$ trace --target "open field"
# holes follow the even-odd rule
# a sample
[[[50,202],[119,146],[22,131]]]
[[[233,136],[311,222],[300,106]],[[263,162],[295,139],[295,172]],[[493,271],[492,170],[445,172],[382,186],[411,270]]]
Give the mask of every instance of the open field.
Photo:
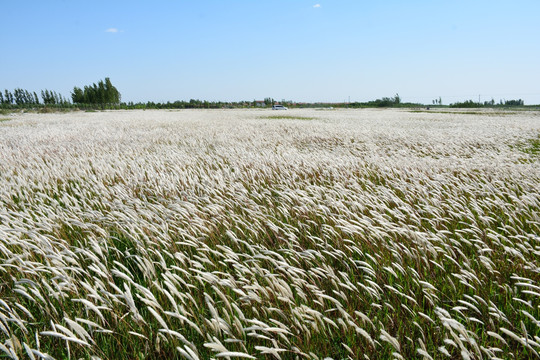
[[[326,111],[298,110],[277,113],[268,110],[150,111],[2,115],[0,126],[0,353],[12,358],[189,359],[243,359],[394,359],[519,359],[540,358],[540,113],[531,111],[496,114],[437,113],[371,109]]]

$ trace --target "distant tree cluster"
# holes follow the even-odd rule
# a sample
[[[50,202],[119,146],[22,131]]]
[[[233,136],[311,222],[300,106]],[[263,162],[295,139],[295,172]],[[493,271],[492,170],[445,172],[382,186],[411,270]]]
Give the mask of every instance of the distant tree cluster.
[[[495,99],[491,99],[491,101],[485,101],[484,103],[476,102],[472,100],[468,100],[463,102],[457,102],[449,105],[449,107],[454,108],[477,108],[482,107],[513,106],[524,106],[524,102],[522,99],[514,100],[500,100],[499,103],[495,103]]]
[[[477,108],[482,106],[481,104],[472,100],[467,100],[463,102],[457,102],[449,105],[449,107],[454,108]]]
[[[69,100],[65,98],[61,95],[53,91],[46,90],[42,90],[41,92],[42,100],[43,98],[43,103],[47,105],[65,105],[69,104]]]
[[[274,105],[275,101],[273,98],[269,97],[268,97],[264,99],[264,102],[265,106],[270,106]]]
[[[232,102],[210,101],[194,99],[190,99],[189,101],[178,100],[173,102],[159,103],[161,102],[153,102],[149,101],[145,103],[134,103],[132,102],[124,103],[119,107],[126,109],[212,109],[235,108],[244,108],[251,107],[251,102],[248,101]]]
[[[17,88],[12,92],[6,89],[2,92],[0,92],[0,104],[8,106],[15,105],[25,107],[35,105],[41,105],[39,104],[50,105],[54,104],[61,105],[66,105],[70,102],[60,94],[54,91],[46,90],[41,90],[41,102],[36,92],[32,92],[23,89]]]
[[[99,105],[103,108],[108,105],[113,105],[120,104],[121,96],[120,92],[112,84],[108,76],[104,81],[100,80],[97,84],[95,83],[89,86],[84,86],[84,90],[75,86],[71,95],[73,103],[78,104],[90,104]]]
[[[382,99],[378,99],[366,102],[356,102],[348,104],[351,107],[396,107],[407,106],[412,105],[417,106],[420,104],[412,104],[408,103],[406,104],[402,103],[400,96],[397,94],[393,97],[383,97]]]
[[[524,101],[521,99],[517,99],[519,100],[508,100],[504,101],[504,105],[507,106],[522,106],[524,105]]]
[[[372,103],[374,106],[379,107],[390,107],[399,105],[401,103],[401,99],[398,93],[393,97],[384,97],[381,99],[377,99],[367,103]]]

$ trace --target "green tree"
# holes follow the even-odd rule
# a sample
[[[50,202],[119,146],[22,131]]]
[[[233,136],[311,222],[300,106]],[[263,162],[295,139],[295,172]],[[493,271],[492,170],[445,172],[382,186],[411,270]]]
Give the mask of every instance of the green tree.
[[[78,87],[74,87],[74,88],[71,94],[72,102],[75,103],[84,103],[84,93],[82,89]]]
[[[5,104],[13,104],[14,100],[13,94],[9,91],[10,90],[5,89],[4,96],[5,100]]]
[[[109,104],[119,104],[121,100],[121,96],[119,91],[118,91],[116,87],[113,86],[110,80],[111,79],[107,77],[105,80],[106,103]]]
[[[53,100],[50,95],[49,90],[45,89],[46,90],[42,90],[41,93],[42,100],[45,105],[52,104],[53,102]]]
[[[24,93],[22,89],[16,88],[13,93],[15,98],[15,103],[18,105],[20,105],[24,104],[24,98],[23,100]]]
[[[54,99],[54,104],[61,104],[62,102],[62,100],[58,93],[57,93],[54,91],[51,92]]]

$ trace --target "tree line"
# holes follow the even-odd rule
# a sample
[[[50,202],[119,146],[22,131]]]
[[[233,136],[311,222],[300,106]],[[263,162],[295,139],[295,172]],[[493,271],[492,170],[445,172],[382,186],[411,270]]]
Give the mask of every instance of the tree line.
[[[60,94],[54,91],[48,90],[41,90],[41,102],[40,98],[36,92],[32,92],[23,89],[17,88],[12,92],[6,89],[2,92],[0,92],[0,104],[9,106],[10,105],[15,105],[24,107],[30,105],[38,105],[42,104],[47,105],[52,105],[56,104],[61,105],[66,105],[70,102]]]
[[[348,107],[356,108],[371,107],[379,107],[383,108],[390,107],[420,107],[424,105],[416,103],[404,103],[397,92],[394,97],[385,97],[378,99],[366,102],[356,102],[345,104]]]
[[[0,92],[0,104],[4,108],[20,107],[18,108],[46,107],[48,106],[62,108],[78,107],[83,108],[110,108],[120,105],[121,95],[117,88],[113,86],[109,78],[105,79],[91,85],[86,86],[82,89],[78,87],[74,87],[71,96],[71,101],[55,91],[46,89],[41,91],[39,97],[37,92],[32,92],[21,88],[17,88],[12,91],[6,89]]]
[[[208,109],[270,107],[277,102],[290,108],[314,107],[358,108],[371,107],[422,107],[426,104],[414,103],[403,103],[398,93],[391,97],[387,97],[365,102],[321,103],[299,103],[283,99],[279,102],[270,97],[266,97],[263,101],[245,101],[229,102],[192,99],[188,101],[180,100],[172,102],[121,102],[121,94],[108,77],[85,87],[74,87],[69,99],[54,91],[46,89],[38,93],[18,88],[11,91],[6,89],[0,92],[0,108],[32,108],[89,109]],[[454,103],[446,106],[457,108],[492,107],[501,107],[524,106],[524,101],[520,99],[514,100],[500,100],[498,104],[492,99],[482,103],[471,100]],[[433,105],[443,107],[441,97],[432,101]]]
[[[468,108],[491,107],[504,107],[521,106],[525,105],[523,99],[511,100],[501,100],[497,104],[493,98],[491,101],[484,101],[483,103],[472,101],[474,100],[469,100],[461,102],[457,102],[449,105],[449,107],[454,108]]]

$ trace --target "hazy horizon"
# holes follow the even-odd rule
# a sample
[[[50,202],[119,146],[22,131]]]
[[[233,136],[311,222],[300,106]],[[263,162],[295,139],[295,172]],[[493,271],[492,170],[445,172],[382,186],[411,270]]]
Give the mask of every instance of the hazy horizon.
[[[0,30],[4,36],[3,43],[4,57],[0,57],[0,89],[55,90],[68,98],[74,86],[82,87],[109,76],[122,95],[122,102],[162,102],[195,99],[219,101],[261,100],[266,97],[304,102],[367,101],[400,93],[403,102],[429,103],[441,97],[444,104],[471,99],[484,101],[506,99],[523,99],[526,104],[540,104],[539,73],[540,49],[538,45],[540,2],[522,1],[430,2],[426,1],[371,3],[356,1],[280,1],[262,2],[242,1],[220,2],[157,1],[150,3],[138,1],[94,2],[90,5],[77,2],[53,0],[45,2],[32,1],[4,2]]]

